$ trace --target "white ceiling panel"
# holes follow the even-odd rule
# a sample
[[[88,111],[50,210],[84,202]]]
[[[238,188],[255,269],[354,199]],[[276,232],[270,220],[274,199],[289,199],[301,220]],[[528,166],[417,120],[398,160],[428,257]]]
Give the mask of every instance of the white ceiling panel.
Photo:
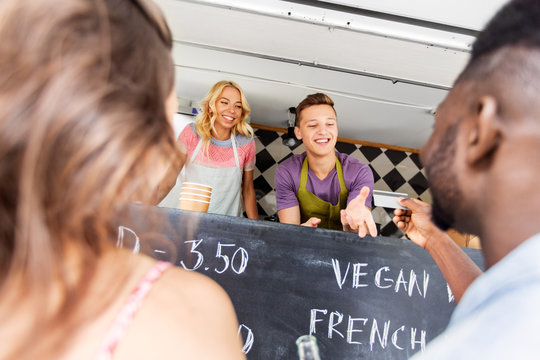
[[[198,102],[215,81],[226,79],[236,81],[244,89],[252,110],[252,123],[283,128],[287,127],[287,108],[294,106],[308,94],[320,91],[327,93],[335,100],[338,117],[340,136],[358,140],[416,149],[421,148],[429,136],[433,122],[432,114],[467,61],[473,36],[384,20],[286,1],[270,0],[249,1],[245,0],[157,0],[158,4],[165,13],[175,40],[173,54],[176,66],[177,94],[180,98]],[[397,5],[393,13],[406,13]],[[377,11],[386,10],[382,1]],[[493,10],[488,10],[478,15],[477,19]],[[419,9],[415,14],[422,17],[422,13]]]
[[[331,3],[366,9],[423,20],[475,30],[481,30],[498,9],[508,1],[506,0],[475,1],[467,0],[440,1],[426,0],[408,0],[404,1],[386,0],[324,0],[320,2]]]
[[[315,24],[245,12],[181,1],[168,1],[169,11],[175,16],[169,16],[169,22],[176,40],[185,42],[234,51],[308,63],[370,74],[382,75],[393,78],[445,87],[450,87],[456,75],[462,68],[468,57],[467,53],[439,48],[418,43]]]

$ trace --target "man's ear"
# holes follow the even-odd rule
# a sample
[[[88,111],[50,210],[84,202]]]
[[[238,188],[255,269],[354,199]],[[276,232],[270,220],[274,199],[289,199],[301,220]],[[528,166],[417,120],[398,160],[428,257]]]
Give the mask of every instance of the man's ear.
[[[496,99],[491,96],[482,96],[477,102],[475,112],[472,119],[472,125],[468,136],[466,157],[469,164],[476,164],[492,154],[499,145],[501,137],[501,129],[499,119],[497,115],[497,110],[498,104]]]
[[[302,139],[302,137],[300,129],[298,126],[295,126],[294,128],[294,132],[297,139],[300,140]]]

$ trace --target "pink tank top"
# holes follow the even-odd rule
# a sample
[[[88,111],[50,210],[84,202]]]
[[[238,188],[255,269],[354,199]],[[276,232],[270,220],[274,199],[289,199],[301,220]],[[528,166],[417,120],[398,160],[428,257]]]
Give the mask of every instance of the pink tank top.
[[[171,264],[167,262],[157,262],[147,273],[132,293],[120,311],[106,335],[103,343],[97,357],[97,360],[107,360],[112,359],[113,354],[119,342],[133,318],[141,306],[156,280],[158,280],[165,270],[171,266]]]

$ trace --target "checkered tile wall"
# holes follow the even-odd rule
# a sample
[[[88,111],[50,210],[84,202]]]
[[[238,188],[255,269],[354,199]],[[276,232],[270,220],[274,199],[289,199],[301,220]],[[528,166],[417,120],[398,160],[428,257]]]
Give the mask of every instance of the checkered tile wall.
[[[419,198],[431,204],[431,197],[424,171],[417,154],[374,147],[338,142],[336,146],[338,151],[352,156],[370,166],[373,172],[375,183],[374,188],[378,190],[407,193],[410,197]],[[256,137],[256,168],[254,172],[254,183],[258,205],[259,214],[261,218],[271,219],[276,213],[276,206],[274,182],[275,171],[278,164],[294,154],[301,154],[304,150],[303,144],[290,148],[282,144],[282,134],[276,132],[259,129],[255,131]],[[392,221],[393,210],[377,207],[373,207],[373,213],[374,219],[379,228],[379,233],[383,236],[403,236]]]

